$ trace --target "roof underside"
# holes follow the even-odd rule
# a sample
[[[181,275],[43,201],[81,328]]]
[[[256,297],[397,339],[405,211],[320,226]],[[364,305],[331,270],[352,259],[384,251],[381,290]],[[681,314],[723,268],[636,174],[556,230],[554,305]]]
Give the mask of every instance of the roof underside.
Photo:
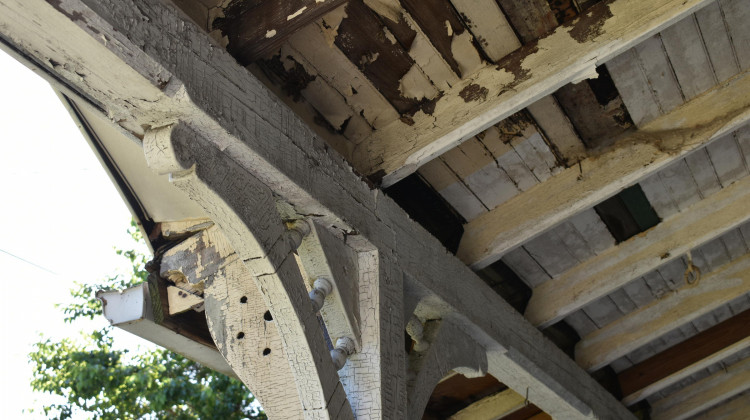
[[[636,42],[592,70],[578,83],[566,83],[498,122],[479,122],[439,148],[425,148],[419,159],[393,159],[401,132],[407,145],[412,128],[441,140],[453,126],[472,123],[474,109],[505,94],[481,83],[488,72],[525,71],[511,68],[517,60],[583,14],[590,20],[580,45],[597,36],[598,16],[608,17],[609,3],[592,0],[428,0],[273,1],[267,0],[174,0],[180,8],[281,97],[358,171],[380,186],[450,250],[475,269],[485,281],[627,404],[651,404],[655,417],[668,412],[684,393],[734,369],[748,371],[750,280],[747,276],[750,245],[750,126],[740,125],[685,152],[666,149],[657,169],[635,175],[625,171],[631,145],[655,140],[644,136],[655,124],[725,86],[724,96],[732,93],[731,83],[750,69],[750,1],[717,0]],[[601,194],[588,194],[582,204],[515,241],[498,245],[503,220],[523,220],[523,213],[535,214],[556,200],[542,188],[559,189],[557,182],[573,170],[589,183],[587,168],[605,165],[590,176],[602,178]],[[426,416],[446,417],[505,387],[493,380],[451,381],[441,383],[429,405]],[[148,190],[137,186],[138,174],[126,175],[154,223],[186,218],[148,202]],[[704,409],[705,416],[725,405],[749,405],[750,379]],[[450,110],[460,117],[439,125]],[[422,128],[434,117],[436,132]],[[409,147],[405,155],[420,151]],[[526,408],[527,417],[538,414]],[[613,170],[609,182],[603,175]]]

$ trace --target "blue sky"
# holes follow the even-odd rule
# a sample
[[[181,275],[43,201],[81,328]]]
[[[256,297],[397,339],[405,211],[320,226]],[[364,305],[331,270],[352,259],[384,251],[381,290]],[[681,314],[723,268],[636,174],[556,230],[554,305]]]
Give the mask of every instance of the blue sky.
[[[47,401],[49,397],[31,392],[29,385],[31,370],[26,358],[40,334],[57,339],[67,336],[77,336],[81,329],[104,325],[103,318],[92,324],[67,325],[62,320],[62,313],[53,305],[69,301],[68,292],[74,281],[93,282],[107,275],[127,268],[127,261],[115,254],[113,247],[129,249],[134,244],[126,232],[131,216],[98,161],[49,85],[28,69],[0,51],[0,134],[2,145],[0,156],[0,269],[3,291],[0,306],[0,352],[3,362],[0,366],[0,419],[42,418],[40,414],[21,413],[25,409],[35,407],[35,401]],[[143,341],[124,332],[118,332],[114,340],[130,348]]]

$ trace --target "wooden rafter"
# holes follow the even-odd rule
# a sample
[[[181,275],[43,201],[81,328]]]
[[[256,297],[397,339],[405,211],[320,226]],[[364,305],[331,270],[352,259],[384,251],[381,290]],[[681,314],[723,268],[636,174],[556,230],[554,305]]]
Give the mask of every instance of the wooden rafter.
[[[629,136],[619,141],[609,150],[598,156],[589,158],[502,204],[465,225],[465,232],[457,255],[467,264],[476,269],[480,269],[500,259],[502,255],[576,214],[593,206],[673,162],[691,151],[703,146],[750,119],[750,74],[745,72],[668,114],[654,120]]]
[[[700,317],[728,303],[733,299],[750,291],[750,254],[704,276],[695,287],[687,286],[627,315],[584,337],[576,346],[576,359],[581,366],[591,371],[598,369],[662,336],[684,324]]]
[[[623,401],[629,405],[637,402],[695,373],[750,347],[750,310],[745,311],[662,352],[619,373],[618,377],[623,395]]]
[[[621,243],[605,252],[578,265],[559,276],[549,280],[534,289],[532,297],[524,314],[534,325],[548,326],[625,285],[643,275],[738,226],[750,218],[747,208],[750,203],[750,176],[695,204],[686,210],[671,217],[646,232]]]
[[[710,408],[743,392],[750,389],[750,359],[746,359],[720,371],[654,403],[652,407],[652,419],[657,420],[680,420],[688,418]]]
[[[562,26],[536,44],[527,46],[500,60],[499,65],[482,68],[445,92],[431,114],[417,113],[410,125],[399,120],[375,132],[358,147],[355,153],[354,166],[362,173],[383,177],[383,185],[388,186],[407,176],[432,159],[508,116],[524,108],[568,83],[595,76],[595,68],[649,36],[710,2],[703,0],[680,1],[676,0],[651,1],[646,0],[616,0],[595,5],[583,16],[569,25]]]

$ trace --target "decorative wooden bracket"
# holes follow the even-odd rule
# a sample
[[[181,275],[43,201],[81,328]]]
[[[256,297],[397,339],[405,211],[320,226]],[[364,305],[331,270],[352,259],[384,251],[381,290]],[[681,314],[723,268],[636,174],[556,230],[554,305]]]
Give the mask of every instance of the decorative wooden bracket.
[[[276,353],[269,346],[261,350],[260,357],[281,354],[281,361],[288,360],[297,390],[304,417],[325,418],[352,418],[352,412],[337,375],[293,253],[304,232],[287,229],[278,213],[272,192],[244,168],[230,160],[224,159],[219,150],[204,142],[201,136],[184,124],[177,124],[147,132],[144,141],[144,151],[150,167],[163,175],[169,173],[171,182],[199,204],[220,228],[227,239],[214,239],[213,252],[229,256],[233,251],[237,256],[223,259],[213,268],[217,271],[206,288],[206,315],[208,324],[218,348],[246,385],[258,393],[259,382],[273,381],[274,370],[267,370],[268,381],[260,380],[247,366],[257,364],[257,341],[248,336],[251,332],[262,333],[265,319],[258,311],[263,306],[254,298],[259,295],[268,307],[278,330],[281,345]],[[278,413],[283,418],[296,412],[286,410],[290,400],[274,398],[277,407],[271,408],[268,397],[264,407]],[[200,276],[202,268],[197,264],[194,276]],[[274,388],[289,388],[288,384],[278,384]]]

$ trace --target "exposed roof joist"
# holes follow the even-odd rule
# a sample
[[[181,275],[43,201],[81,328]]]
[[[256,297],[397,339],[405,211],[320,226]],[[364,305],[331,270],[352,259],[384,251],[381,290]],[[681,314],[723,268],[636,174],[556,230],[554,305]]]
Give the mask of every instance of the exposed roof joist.
[[[603,297],[645,274],[740,225],[750,218],[747,208],[750,203],[750,177],[746,177],[713,195],[670,217],[644,233],[635,236],[584,262],[536,287],[526,309],[525,316],[532,324],[544,327],[552,324],[581,308]]]
[[[52,63],[53,71],[136,133],[144,127],[162,127],[181,120],[175,141],[189,142],[219,155],[248,178],[252,178],[274,192],[274,199],[287,203],[298,213],[322,215],[316,220],[360,235],[348,239],[354,243],[361,237],[379,249],[380,253],[398,263],[396,267],[413,289],[426,290],[430,298],[423,306],[454,322],[492,354],[487,368],[519,391],[525,383],[534,389],[528,399],[553,416],[570,417],[631,418],[631,414],[457,259],[436,251],[443,249],[437,240],[412,221],[395,203],[361,181],[339,157],[317,142],[309,129],[233,59],[170,7],[144,0],[95,1],[91,0],[48,1],[11,0],[0,3],[0,21],[5,41],[41,63]],[[383,377],[379,386],[397,386]],[[219,199],[209,205],[223,207]],[[384,404],[383,410],[398,409]]]
[[[601,155],[587,158],[574,166],[483,214],[465,225],[465,230],[457,256],[473,268],[480,269],[500,259],[502,255],[576,214],[595,205],[700,147],[750,120],[750,73],[744,72],[669,113],[654,120],[619,141]]]
[[[413,118],[413,125],[398,120],[375,132],[356,148],[353,164],[361,173],[382,177],[383,186],[388,186],[407,176],[432,159],[508,116],[528,106],[566,84],[596,76],[596,67],[635,45],[639,42],[707,4],[708,0],[662,0],[658,2],[646,0],[615,0],[594,5],[585,14],[570,25],[563,25],[534,44],[525,46],[502,59],[497,66],[484,67],[451,88],[437,102],[431,115],[419,111]]]

